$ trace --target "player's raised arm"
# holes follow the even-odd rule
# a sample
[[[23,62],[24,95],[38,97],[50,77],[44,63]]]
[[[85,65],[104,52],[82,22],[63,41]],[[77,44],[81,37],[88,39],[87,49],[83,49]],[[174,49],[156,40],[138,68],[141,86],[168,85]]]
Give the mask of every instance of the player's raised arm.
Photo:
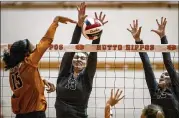
[[[78,44],[80,40],[81,36],[81,29],[84,22],[84,20],[87,16],[86,14],[85,16],[86,6],[85,2],[84,2],[82,3],[78,6],[77,5],[78,17],[78,22],[73,33],[73,34],[70,44]],[[74,56],[75,52],[65,52],[64,56],[63,56],[60,68],[60,71],[59,76],[63,76],[63,75],[67,74],[70,69],[72,64],[72,60]]]
[[[96,71],[97,65],[97,52],[90,52],[90,54],[89,54],[87,63],[86,70],[85,71],[90,80],[91,85]],[[105,15],[106,17],[105,13],[104,16],[101,11],[99,16],[98,17],[96,12],[95,11],[95,18],[99,20],[104,26],[108,21],[105,21]],[[101,33],[98,39],[92,41],[92,44],[99,44],[100,42],[101,34],[103,33]]]
[[[67,22],[76,23],[76,22],[66,17],[58,16],[56,17],[55,18],[52,23],[43,37],[40,41],[39,44],[37,44],[36,48],[32,54],[31,53],[30,58],[33,64],[37,65],[44,53],[50,46],[53,41],[55,32],[56,32],[56,29],[58,26],[59,21],[61,23],[67,24]]]
[[[113,114],[112,112],[112,108],[110,108],[117,104],[120,100],[124,98],[124,94],[122,97],[122,91],[120,91],[120,93],[118,88],[116,92],[114,96],[114,92],[112,88],[111,91],[111,95],[107,102],[106,101],[105,110],[105,118],[112,118]]]
[[[178,98],[179,100],[179,77],[174,66],[172,62],[170,53],[168,52],[164,52],[162,53],[163,57],[163,62],[164,60],[165,67],[167,71],[169,76],[170,76],[171,82],[173,86],[174,91],[176,95]],[[156,30],[150,30],[156,33],[158,36],[159,34],[159,36],[161,40],[161,44],[168,44],[168,42],[167,38],[165,34],[165,29],[167,22],[166,18],[161,17],[163,18],[161,18],[161,22],[160,24],[157,18],[156,21],[158,25],[158,29]]]
[[[154,94],[155,90],[156,90],[158,85],[153,71],[150,62],[148,55],[146,52],[139,52],[140,57],[142,61],[145,74],[145,77],[146,81],[151,97],[152,98]],[[143,44],[143,42],[140,37],[141,29],[143,27],[139,27],[138,29],[138,20],[133,20],[133,27],[130,23],[131,31],[130,29],[126,29],[130,32],[131,32],[132,35],[135,40],[136,44]]]

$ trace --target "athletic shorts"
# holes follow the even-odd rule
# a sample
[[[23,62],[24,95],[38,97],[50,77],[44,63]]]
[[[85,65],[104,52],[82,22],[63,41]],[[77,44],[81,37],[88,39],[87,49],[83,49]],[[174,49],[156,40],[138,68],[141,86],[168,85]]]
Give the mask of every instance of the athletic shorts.
[[[15,118],[46,118],[46,116],[45,111],[34,111],[36,112],[32,112],[24,114],[17,114]]]

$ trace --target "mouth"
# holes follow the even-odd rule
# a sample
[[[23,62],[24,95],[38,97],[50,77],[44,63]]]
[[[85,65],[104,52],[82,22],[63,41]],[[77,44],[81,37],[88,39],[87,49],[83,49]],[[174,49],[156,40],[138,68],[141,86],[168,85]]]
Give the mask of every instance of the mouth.
[[[74,64],[76,66],[80,66],[80,67],[84,64],[80,61],[75,61]]]

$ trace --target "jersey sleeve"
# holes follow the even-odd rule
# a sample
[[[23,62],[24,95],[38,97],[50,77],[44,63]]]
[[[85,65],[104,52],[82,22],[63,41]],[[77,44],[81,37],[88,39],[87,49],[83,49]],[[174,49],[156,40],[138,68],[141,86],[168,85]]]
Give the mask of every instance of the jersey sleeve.
[[[168,52],[163,52],[162,55],[163,55],[163,59],[165,67],[171,79],[173,89],[175,93],[179,100],[179,77],[172,62],[170,53]],[[162,36],[161,43],[162,44],[168,44],[168,41],[165,35],[163,38]]]
[[[59,77],[64,76],[69,73],[69,71],[71,68],[72,64],[72,60],[74,56],[75,52],[65,52],[65,54],[63,56],[60,67],[59,73]],[[71,43],[69,44],[78,44],[80,40],[81,36],[81,26],[80,28],[77,24],[76,26],[72,37]]]
[[[36,48],[32,54],[30,54],[30,57],[29,57],[33,65],[37,66],[39,62],[46,50],[50,47],[52,42],[53,42],[55,31],[56,33],[56,29],[58,26],[58,24],[53,22],[50,26],[45,35],[44,36],[37,45]]]
[[[90,86],[92,86],[94,76],[96,71],[97,65],[97,52],[90,52],[89,57],[88,55],[87,65],[84,72],[85,73],[85,77],[86,75],[88,79],[89,78],[88,80],[86,79],[84,80],[86,80],[89,82]],[[93,39],[92,44],[99,44],[100,42],[100,37],[99,39],[94,40]]]
[[[157,90],[158,84],[155,77],[152,67],[150,63],[150,61],[147,53],[145,52],[139,52],[140,57],[142,61],[145,75],[146,82],[150,93],[151,98],[152,98],[156,90]],[[136,44],[143,44],[143,43],[142,39],[140,42],[136,42]]]

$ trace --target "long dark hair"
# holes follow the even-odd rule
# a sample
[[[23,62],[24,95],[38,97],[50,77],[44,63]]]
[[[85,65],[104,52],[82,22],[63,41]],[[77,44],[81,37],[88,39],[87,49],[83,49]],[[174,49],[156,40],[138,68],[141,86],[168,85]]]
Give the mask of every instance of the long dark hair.
[[[28,39],[24,39],[26,40],[21,40],[14,42],[10,48],[10,51],[4,51],[3,58],[3,60],[5,64],[5,70],[8,70],[16,66],[21,62],[23,61],[26,55],[26,54],[29,50],[29,43]]]

